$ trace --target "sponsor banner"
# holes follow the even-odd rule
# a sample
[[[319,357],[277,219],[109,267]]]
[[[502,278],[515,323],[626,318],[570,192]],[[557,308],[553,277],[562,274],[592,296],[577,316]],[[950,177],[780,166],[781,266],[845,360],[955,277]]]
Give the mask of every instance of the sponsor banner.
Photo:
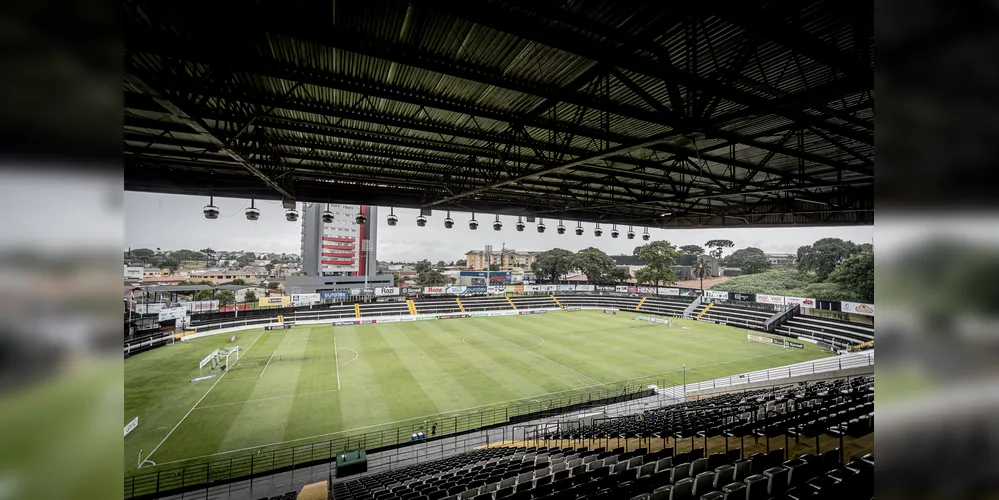
[[[375,319],[361,319],[363,320],[358,320],[357,324],[375,324],[379,321]]]
[[[189,380],[191,383],[210,379],[217,377],[215,373],[204,376],[197,377]]]
[[[627,288],[627,292],[630,293],[637,293],[638,291],[638,287],[634,286],[628,286]]]
[[[680,291],[679,295],[683,297],[694,297],[700,295],[700,291],[699,290],[691,289],[680,289]]]
[[[747,334],[747,339],[752,342],[756,342],[760,343],[771,344],[773,343],[773,339],[767,337],[751,334]]]
[[[615,286],[615,291],[621,293],[628,293],[629,291],[629,287],[627,286]]]
[[[346,300],[350,295],[349,291],[345,290],[339,291],[326,291],[320,292],[320,296],[321,300]]]
[[[163,322],[163,321],[179,319],[187,315],[187,311],[186,307],[170,307],[172,308],[161,309],[158,313],[158,321]]]
[[[508,287],[508,291],[515,293],[521,293],[525,292],[525,286],[523,285],[514,285],[510,287]]]
[[[747,293],[733,292],[729,292],[729,300],[741,301],[748,302],[755,302],[755,294]]]
[[[575,291],[576,289],[576,285],[571,285],[559,284],[561,285],[557,285],[557,291]]]
[[[771,304],[778,305],[784,305],[784,297],[779,295],[760,294],[756,294],[756,302],[761,303]]]
[[[605,314],[614,315],[618,314],[616,310],[604,309],[603,312]]]
[[[359,288],[350,288],[349,292],[351,296],[358,296],[362,294],[362,290]]]
[[[426,321],[438,319],[436,317],[432,316],[420,316],[414,319],[417,321]]]
[[[293,325],[289,323],[280,323],[282,324],[272,325],[268,325],[263,328],[266,330],[275,330],[290,329]]]
[[[445,293],[445,288],[443,287],[426,287],[422,290],[427,294],[441,294]]]
[[[138,417],[135,417],[134,419],[127,424],[124,428],[124,436],[126,436],[133,430],[137,427],[138,423]]]
[[[148,303],[144,304],[142,303],[132,302],[132,308],[133,312],[140,314],[154,314],[165,308],[166,304],[164,303]]]
[[[527,310],[519,311],[517,312],[521,315],[525,315],[542,314],[547,313],[547,310],[541,309],[539,310]]]
[[[596,290],[596,289],[595,285],[576,285],[575,287],[575,291],[580,292],[580,291],[587,292],[591,292]]]
[[[294,305],[299,306],[312,305],[310,304],[318,303],[321,299],[321,294],[317,293],[313,293],[309,294],[291,294],[291,301]]]
[[[523,285],[522,287],[522,291],[525,292],[536,292],[540,291],[540,286],[538,285]]]
[[[465,293],[470,294],[485,294],[489,291],[487,286],[469,286],[465,288]]]
[[[399,295],[399,288],[395,287],[382,287],[375,289],[375,295],[380,296],[390,296]]]
[[[436,319],[450,319],[467,318],[471,316],[466,313],[454,313],[450,314],[435,315]]]
[[[468,287],[464,286],[454,286],[450,286],[444,287],[444,293],[449,294],[465,294]]]
[[[403,317],[405,318],[400,318],[399,321],[403,322],[414,321],[415,321],[419,318],[411,317]]]
[[[676,288],[666,287],[658,287],[657,290],[658,295],[675,296],[680,296],[680,289]]]
[[[493,294],[502,294],[506,293],[507,289],[507,287],[502,285],[498,286],[488,286],[488,293]]]
[[[217,348],[210,354],[204,358],[203,358],[199,364],[199,370],[211,362],[212,359],[217,356],[219,350]]]
[[[423,290],[422,288],[418,287],[407,287],[401,289],[401,293],[406,294],[421,294]]]
[[[706,299],[713,300],[728,300],[729,296],[729,292],[721,291],[705,290],[704,295]]]
[[[375,291],[374,290],[376,289],[372,288],[364,288],[363,291],[363,295],[374,295]]]
[[[596,286],[596,291],[607,292],[611,292],[615,291],[616,287],[614,286]]]
[[[490,312],[489,311],[488,316],[500,316],[519,315],[519,311],[507,310],[505,311],[496,311]]]
[[[841,301],[841,311],[846,313],[859,314],[869,316],[874,316],[875,312],[874,305],[872,304],[859,303],[855,302]]]
[[[558,285],[538,285],[540,286],[540,290],[546,292],[553,292],[558,290]]]
[[[230,337],[229,342],[231,343],[236,341],[237,340],[237,336],[238,335],[234,334]]]
[[[796,305],[802,308],[816,308],[816,299],[811,298],[789,297],[785,297],[785,304],[789,306],[794,306]]]
[[[215,312],[219,310],[219,301],[215,300],[208,300],[204,301],[181,301],[176,304],[183,306],[191,313]]]
[[[656,287],[637,287],[637,293],[646,294],[653,294],[653,295],[657,293],[657,291]]]
[[[486,271],[460,271],[459,276],[462,277],[480,277],[484,278],[488,276]]]
[[[485,312],[480,312],[476,313],[472,313],[471,312],[470,317],[488,317],[489,315],[489,313]]]
[[[380,323],[388,323],[399,322],[401,318],[382,318],[377,321]]]
[[[280,307],[289,306],[291,303],[291,296],[278,296],[276,297],[270,297],[260,298],[258,301],[258,307]]]
[[[582,308],[582,307],[564,307],[563,310],[569,312],[575,312],[584,310]]]
[[[334,321],[331,326],[344,326],[355,325],[359,323],[355,320],[345,320],[341,321]]]

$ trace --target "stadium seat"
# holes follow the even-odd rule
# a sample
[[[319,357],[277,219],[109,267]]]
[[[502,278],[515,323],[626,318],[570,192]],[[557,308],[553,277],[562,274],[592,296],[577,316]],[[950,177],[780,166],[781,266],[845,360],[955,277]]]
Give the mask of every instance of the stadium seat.
[[[727,485],[723,486],[722,491],[724,494],[724,500],[744,500],[746,497],[746,485],[742,482],[735,482]]]
[[[708,492],[714,490],[713,484],[715,479],[715,472],[701,472],[695,476],[692,491],[694,498],[698,498]]]
[[[686,500],[692,498],[691,496],[694,479],[688,478],[675,482],[670,492],[670,500]]]

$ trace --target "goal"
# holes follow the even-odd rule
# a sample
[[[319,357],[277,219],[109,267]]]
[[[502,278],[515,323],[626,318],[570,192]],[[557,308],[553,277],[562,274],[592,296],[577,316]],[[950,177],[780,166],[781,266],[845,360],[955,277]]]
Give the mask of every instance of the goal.
[[[633,319],[641,322],[643,327],[644,326],[664,325],[668,327],[674,327],[673,319],[669,317],[660,317],[649,315],[640,315],[633,318]]]

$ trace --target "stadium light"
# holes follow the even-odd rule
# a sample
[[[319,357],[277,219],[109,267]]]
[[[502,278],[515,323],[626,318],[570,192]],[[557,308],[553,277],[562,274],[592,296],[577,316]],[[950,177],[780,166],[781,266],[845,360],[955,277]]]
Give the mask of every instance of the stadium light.
[[[620,233],[617,228],[615,223],[610,234],[612,236],[611,237],[615,239],[619,237]]]
[[[453,228],[454,222],[452,218],[451,217],[449,209],[447,212],[447,216],[444,221],[445,229],[449,229]]]
[[[594,230],[594,234],[596,237],[600,237],[602,234],[602,230],[599,223],[596,223],[595,229]]]
[[[251,207],[245,209],[245,216],[247,220],[254,221],[258,220],[260,215],[260,210],[255,208],[255,203],[253,199],[251,199]]]
[[[496,214],[494,223],[493,224],[493,229],[496,231],[500,231],[502,228],[502,222],[501,222],[498,214]]]
[[[287,222],[296,222],[299,218],[299,211],[293,208],[286,210],[285,215]]]
[[[522,220],[522,216],[518,216],[518,220],[516,224],[516,229],[519,233],[524,231],[526,226],[524,222]]]
[[[648,227],[646,227],[644,232],[642,236],[642,240],[645,241],[649,241],[651,238],[651,236],[648,231]]]
[[[398,217],[394,214],[394,208],[390,206],[390,213],[387,217],[387,222],[389,226],[396,226],[396,225],[398,221]]]
[[[577,227],[575,230],[576,235],[579,236],[583,235],[584,231],[584,230],[581,224],[581,221],[577,221]]]
[[[366,223],[366,218],[363,214],[359,212],[356,216],[355,219],[355,223],[359,225],[362,225]]]
[[[542,218],[538,218],[537,231],[539,233],[544,233],[546,228]]]
[[[326,210],[323,212],[321,217],[323,222],[328,224],[334,222],[334,216],[330,209],[329,202],[326,205]]]
[[[214,206],[213,196],[210,196],[210,201],[209,205],[205,206],[203,210],[203,213],[206,219],[211,219],[213,220],[218,218],[220,213],[218,207]]]
[[[416,219],[417,226],[420,227],[425,227],[427,223],[427,218],[422,214],[420,214]]]
[[[635,238],[635,233],[632,226],[629,225],[629,229],[627,233],[627,239],[629,239],[630,240]]]
[[[478,226],[478,222],[479,221],[475,220],[474,212],[472,212],[471,215],[472,218],[469,222],[469,229],[472,230],[477,230]]]
[[[561,235],[565,233],[566,229],[564,225],[563,226],[563,222],[560,218],[557,228],[557,233]]]

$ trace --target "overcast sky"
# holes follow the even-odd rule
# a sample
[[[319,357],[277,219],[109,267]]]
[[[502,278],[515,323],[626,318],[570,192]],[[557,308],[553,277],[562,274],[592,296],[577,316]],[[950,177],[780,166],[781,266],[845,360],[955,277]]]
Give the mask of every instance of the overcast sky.
[[[209,247],[217,249],[299,253],[301,224],[286,222],[280,202],[259,200],[256,205],[261,211],[260,221],[245,220],[243,210],[250,205],[248,200],[216,197],[215,203],[222,213],[217,220],[206,220],[201,209],[209,203],[207,198],[187,196],[125,192],[125,246],[133,248],[198,249]],[[470,217],[468,213],[451,213],[457,224],[450,231],[443,227],[444,212],[434,212],[425,228],[416,227],[415,221],[418,211],[411,209],[395,209],[400,224],[392,228],[384,221],[390,210],[382,208],[378,217],[378,260],[459,260],[470,249],[481,249],[489,243],[497,250],[505,243],[506,247],[521,250],[545,250],[557,247],[576,251],[593,245],[610,254],[629,253],[642,242],[639,235],[634,241],[624,237],[627,228],[619,228],[623,235],[617,239],[609,238],[610,226],[603,226],[604,235],[598,238],[593,235],[593,224],[584,222],[585,234],[581,236],[574,235],[575,221],[564,221],[568,233],[559,236],[554,230],[558,220],[546,219],[547,233],[538,234],[533,223],[523,233],[515,230],[516,217],[500,216],[505,226],[500,233],[492,229],[493,214],[476,214],[481,227],[476,231],[469,230],[467,224]],[[874,226],[861,227],[718,229],[685,229],[669,230],[649,229],[654,239],[665,239],[678,246],[690,244],[702,245],[710,239],[731,239],[738,248],[754,246],[769,252],[795,252],[797,248],[825,237],[838,237],[859,243],[873,241]],[[635,228],[640,235],[643,228]]]

